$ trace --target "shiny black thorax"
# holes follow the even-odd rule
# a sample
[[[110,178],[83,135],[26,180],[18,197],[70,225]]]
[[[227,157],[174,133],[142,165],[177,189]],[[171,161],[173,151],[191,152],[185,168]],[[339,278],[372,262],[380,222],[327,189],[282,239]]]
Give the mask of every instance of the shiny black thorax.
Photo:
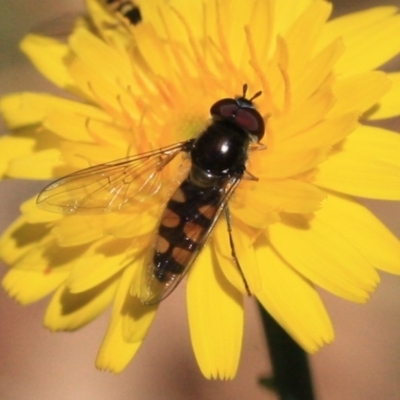
[[[251,141],[250,135],[237,125],[229,121],[215,121],[193,141],[190,151],[192,166],[189,177],[193,184],[201,186],[208,186],[217,185],[232,177],[241,177],[245,170],[248,148]]]

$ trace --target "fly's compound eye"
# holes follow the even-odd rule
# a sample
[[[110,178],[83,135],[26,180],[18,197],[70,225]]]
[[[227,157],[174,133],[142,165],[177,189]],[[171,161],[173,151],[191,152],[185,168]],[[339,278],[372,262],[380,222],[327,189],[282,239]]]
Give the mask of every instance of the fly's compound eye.
[[[251,102],[247,101],[244,103],[243,99],[237,100],[228,98],[220,100],[213,104],[210,110],[211,115],[216,119],[228,119],[234,121],[237,125],[251,134],[257,137],[258,141],[261,140],[264,135],[265,127],[264,121],[261,115],[253,106]]]
[[[213,104],[210,110],[211,115],[214,117],[230,118],[234,116],[239,108],[239,106],[236,100],[227,98],[228,99],[224,99],[220,100]]]

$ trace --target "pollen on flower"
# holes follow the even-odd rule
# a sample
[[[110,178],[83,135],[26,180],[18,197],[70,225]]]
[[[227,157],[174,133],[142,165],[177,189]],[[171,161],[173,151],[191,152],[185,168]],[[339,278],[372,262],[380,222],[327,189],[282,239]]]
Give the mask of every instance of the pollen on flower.
[[[354,302],[366,302],[379,282],[377,269],[400,274],[400,247],[398,239],[356,199],[360,197],[400,200],[400,140],[397,133],[365,123],[398,115],[399,75],[375,70],[400,52],[400,19],[396,7],[381,7],[330,20],[332,4],[322,0],[300,2],[253,0],[171,2],[138,0],[142,20],[135,25],[114,14],[101,0],[87,0],[88,14],[72,31],[67,43],[33,35],[26,36],[21,47],[41,73],[59,87],[75,95],[73,100],[40,93],[16,93],[1,99],[0,108],[12,133],[0,139],[0,170],[4,178],[56,180],[36,198],[22,204],[20,218],[6,230],[0,241],[0,257],[11,267],[1,284],[21,304],[28,304],[52,294],[44,324],[53,331],[82,328],[112,305],[111,320],[96,362],[98,368],[120,373],[134,357],[152,324],[160,300],[169,295],[187,273],[187,303],[191,340],[201,371],[208,378],[232,379],[238,371],[244,320],[243,296],[250,292],[306,351],[313,352],[334,339],[332,323],[315,286]],[[214,160],[215,142],[199,158],[214,161],[206,168],[190,159],[195,142],[204,132],[233,133],[242,140],[252,130],[236,115],[238,111],[262,118],[266,133],[259,144],[245,139],[236,155],[244,163],[234,170],[229,166],[225,181],[216,172],[231,148],[231,141],[222,143]],[[229,112],[211,116],[210,107],[221,99],[229,99]],[[174,266],[159,264],[157,272],[150,268],[157,252]],[[182,182],[190,182],[184,193],[175,190]],[[240,99],[244,88],[248,87],[247,103]]]

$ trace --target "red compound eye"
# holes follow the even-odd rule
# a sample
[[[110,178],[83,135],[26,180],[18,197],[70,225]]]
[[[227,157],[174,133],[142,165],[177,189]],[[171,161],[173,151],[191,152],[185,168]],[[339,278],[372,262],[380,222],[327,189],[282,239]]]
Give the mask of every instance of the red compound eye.
[[[231,99],[229,98],[220,100],[213,104],[210,110],[211,115],[216,119],[229,119],[251,134],[256,135],[259,141],[263,137],[265,128],[264,121],[261,115],[254,107],[251,101],[250,101],[242,97],[237,99]]]

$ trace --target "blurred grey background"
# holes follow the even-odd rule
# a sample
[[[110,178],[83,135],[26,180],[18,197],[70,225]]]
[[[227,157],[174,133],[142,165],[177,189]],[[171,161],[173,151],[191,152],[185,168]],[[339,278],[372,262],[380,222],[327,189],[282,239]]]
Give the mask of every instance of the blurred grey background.
[[[168,301],[164,302],[145,343],[137,356],[124,373],[115,376],[95,370],[94,360],[106,328],[109,315],[105,315],[84,329],[74,333],[50,333],[41,326],[47,300],[22,308],[0,291],[0,400],[104,400],[108,399],[135,400],[277,399],[273,393],[264,391],[257,386],[257,379],[272,374],[257,313],[252,301],[248,300],[243,351],[238,377],[232,382],[207,381],[200,374],[192,352],[187,324],[183,286]],[[337,339],[334,344],[324,349],[311,358],[318,400],[400,400],[400,278],[382,274],[382,283],[368,305],[355,305],[322,292],[335,326]],[[83,11],[82,1],[38,0],[0,0],[0,95],[23,90],[55,91],[32,67],[18,49],[18,43],[25,34],[47,21],[53,21],[62,16]],[[0,183],[0,232],[18,216],[19,203],[41,190],[43,183],[26,181],[8,181]],[[400,206],[395,203],[368,202],[369,207],[400,237]],[[352,2],[341,0],[335,2],[335,15],[376,5],[391,4],[400,5],[400,1],[360,0]],[[390,70],[400,69],[400,62],[396,60],[386,67]],[[398,119],[387,122],[391,128],[400,131]],[[1,276],[6,270],[6,266],[0,266]]]

